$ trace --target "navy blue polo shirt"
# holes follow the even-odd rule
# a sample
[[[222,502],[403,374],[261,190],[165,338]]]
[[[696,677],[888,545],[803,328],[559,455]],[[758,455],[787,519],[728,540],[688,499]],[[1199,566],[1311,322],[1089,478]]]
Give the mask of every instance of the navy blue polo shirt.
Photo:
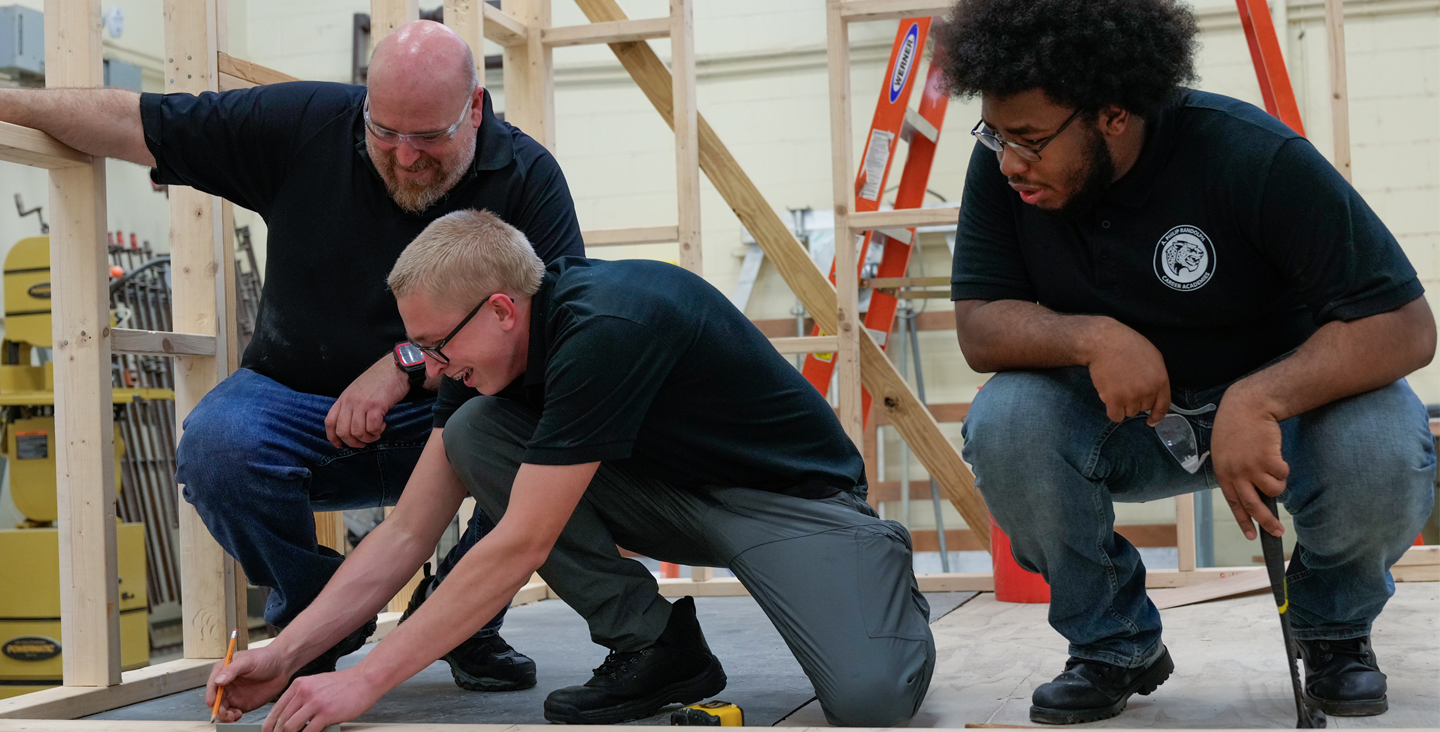
[[[597,461],[615,464],[683,488],[744,487],[816,499],[848,490],[863,498],[867,490],[862,459],[826,401],[726,297],[700,277],[673,265],[651,261],[606,261],[567,257],[550,265],[531,306],[527,369],[524,376],[500,395],[525,402],[540,413],[538,428],[525,445],[524,463],[569,466]],[[479,392],[447,377],[442,385],[435,409],[436,427],[442,427],[456,408]]]
[[[1148,120],[1147,138],[1135,165],[1090,212],[1075,217],[1043,213],[1022,201],[999,170],[996,154],[977,143],[970,159],[958,227],[952,274],[952,300],[1024,300],[1061,313],[1107,315],[1138,331],[1161,351],[1173,386],[1203,388],[1230,382],[1297,347],[1326,322],[1355,320],[1396,309],[1418,298],[1424,291],[1396,240],[1359,195],[1308,141],[1262,110],[1238,100],[1199,91],[1186,91],[1176,103]]]
[[[241,364],[300,392],[337,397],[351,382],[407,335],[385,278],[402,250],[431,222],[458,209],[487,209],[524,232],[544,262],[584,252],[573,202],[558,164],[542,145],[493,115],[489,93],[485,93],[475,156],[469,171],[447,195],[418,215],[401,209],[390,197],[366,150],[361,111],[365,87],[319,82],[293,82],[219,93],[142,95],[140,109],[147,146],[157,161],[156,182],[191,186],[260,213],[269,228],[263,295],[254,335]]]

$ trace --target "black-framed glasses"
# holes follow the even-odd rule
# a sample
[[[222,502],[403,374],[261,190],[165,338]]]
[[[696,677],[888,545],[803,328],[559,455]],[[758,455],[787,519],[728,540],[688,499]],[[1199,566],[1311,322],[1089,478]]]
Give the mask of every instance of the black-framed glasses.
[[[970,133],[986,147],[998,154],[1002,154],[1007,145],[1021,158],[1030,162],[1039,162],[1041,158],[1040,152],[1062,133],[1082,111],[1077,108],[1053,134],[1036,145],[1032,146],[1003,139],[981,119]]]
[[[368,131],[378,140],[387,145],[397,146],[402,142],[407,142],[418,150],[431,150],[447,143],[454,137],[471,112],[474,101],[474,89],[471,93],[459,119],[455,123],[445,130],[423,133],[400,133],[381,126],[372,121],[369,114],[368,92],[364,101],[362,115]]]
[[[451,360],[440,350],[446,345],[462,330],[485,305],[489,303],[494,294],[487,296],[471,311],[460,322],[452,331],[433,346],[425,346],[415,343],[412,339],[411,343],[424,354],[434,358],[441,363],[449,364]]]

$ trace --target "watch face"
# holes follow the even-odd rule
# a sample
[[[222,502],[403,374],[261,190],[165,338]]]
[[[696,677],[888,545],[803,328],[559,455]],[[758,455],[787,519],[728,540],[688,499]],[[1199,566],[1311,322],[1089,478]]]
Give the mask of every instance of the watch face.
[[[401,367],[412,368],[418,366],[422,366],[424,362],[424,354],[414,344],[407,341],[397,344],[395,350],[397,361]]]

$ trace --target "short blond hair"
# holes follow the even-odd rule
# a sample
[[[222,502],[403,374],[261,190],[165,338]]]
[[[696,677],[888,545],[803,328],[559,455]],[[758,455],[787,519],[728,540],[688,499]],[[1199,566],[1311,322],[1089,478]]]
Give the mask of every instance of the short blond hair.
[[[423,291],[442,305],[469,308],[475,299],[494,293],[504,293],[516,298],[529,298],[539,289],[545,267],[523,233],[486,210],[464,210],[451,213],[432,222],[403,251],[387,278],[388,285],[398,299]]]

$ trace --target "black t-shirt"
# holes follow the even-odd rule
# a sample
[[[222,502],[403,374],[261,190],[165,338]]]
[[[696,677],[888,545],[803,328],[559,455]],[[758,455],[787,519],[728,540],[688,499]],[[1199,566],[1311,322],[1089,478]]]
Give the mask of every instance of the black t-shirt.
[[[500,396],[523,401],[541,413],[538,427],[525,447],[524,463],[567,466],[598,461],[618,464],[684,488],[745,487],[815,499],[848,490],[862,497],[867,492],[862,459],[826,401],[727,298],[701,278],[675,266],[651,261],[605,261],[568,257],[551,264],[532,303],[527,371]],[[456,408],[479,392],[445,378],[435,407],[436,427],[442,427]]]
[[[1046,214],[1023,202],[999,170],[995,153],[976,143],[969,165],[956,240],[952,279],[952,300],[1019,300],[1036,302],[1059,313],[1109,315],[1141,333],[1161,351],[1173,385],[1200,389],[1230,381],[1297,347],[1325,322],[1354,320],[1396,309],[1420,296],[1424,290],[1397,242],[1366,203],[1309,142],[1263,111],[1232,98],[1188,90],[1176,104],[1149,119],[1147,138],[1137,162],[1090,213],[1075,217]]]
[[[254,335],[241,364],[300,392],[336,397],[357,377],[407,335],[385,278],[401,252],[431,221],[461,209],[487,209],[524,232],[544,262],[584,252],[572,199],[557,162],[539,143],[494,116],[487,91],[472,168],[448,194],[417,216],[392,201],[366,150],[361,110],[366,88],[325,82],[293,82],[220,93],[142,95],[140,108],[147,145],[157,161],[156,182],[188,185],[230,200],[263,216],[269,229],[264,289]],[[410,398],[429,395],[416,389]]]

